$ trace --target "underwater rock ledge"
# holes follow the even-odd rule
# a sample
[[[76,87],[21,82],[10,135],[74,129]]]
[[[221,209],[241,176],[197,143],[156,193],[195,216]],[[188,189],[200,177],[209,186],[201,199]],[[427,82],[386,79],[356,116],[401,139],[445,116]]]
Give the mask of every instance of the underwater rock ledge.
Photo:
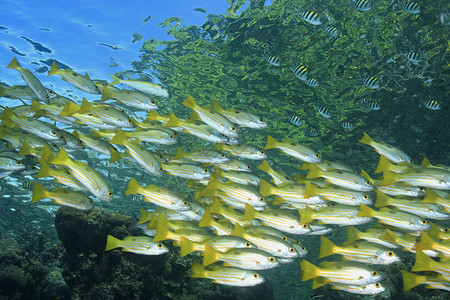
[[[167,240],[166,245],[170,250],[168,254],[157,256],[148,256],[114,250],[105,252],[106,238],[109,234],[121,239],[130,234],[127,229],[131,218],[97,207],[89,211],[82,211],[67,207],[61,207],[56,214],[55,223],[58,235],[67,253],[62,262],[63,268],[62,274],[67,284],[72,291],[72,299],[181,299],[186,300],[193,299],[228,299],[257,300],[274,299],[272,284],[268,281],[256,287],[244,288],[228,287],[215,284],[208,280],[190,279],[190,270],[194,254],[180,259],[178,247],[173,247]],[[134,235],[139,235],[139,230],[131,232]]]

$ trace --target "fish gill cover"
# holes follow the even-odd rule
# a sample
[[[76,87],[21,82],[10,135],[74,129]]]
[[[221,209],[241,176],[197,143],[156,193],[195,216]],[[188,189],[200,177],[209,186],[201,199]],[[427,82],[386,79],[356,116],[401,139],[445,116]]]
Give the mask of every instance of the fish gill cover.
[[[3,295],[12,295],[10,287],[33,286],[32,295],[87,298],[189,298],[293,299],[315,297],[351,298],[358,294],[380,294],[378,298],[446,297],[443,291],[420,288],[405,292],[420,283],[435,289],[449,290],[448,213],[449,170],[439,163],[449,164],[448,79],[448,29],[437,16],[444,8],[439,1],[417,8],[414,2],[329,1],[325,2],[281,1],[228,1],[230,6],[223,15],[208,14],[205,24],[185,26],[180,18],[172,17],[159,24],[175,39],[166,41],[147,40],[135,32],[133,42],[142,42],[141,59],[132,63],[134,70],[116,73],[114,82],[106,88],[98,82],[73,71],[52,69],[49,74],[57,74],[76,87],[95,94],[102,90],[104,100],[114,98],[121,103],[109,104],[86,100],[50,106],[54,97],[35,99],[46,93],[29,73],[22,73],[30,87],[27,99],[23,90],[2,90],[2,96],[29,100],[24,107],[40,113],[24,117],[6,108],[2,115],[2,138],[12,145],[20,135],[15,154],[2,154],[2,181],[24,181],[22,188],[1,184],[2,194],[16,200],[22,193],[30,195],[28,168],[37,164],[30,155],[40,159],[39,173],[31,172],[36,179],[52,174],[56,181],[71,189],[49,188],[62,185],[33,185],[32,200],[37,206],[44,197],[64,206],[57,211],[55,222],[60,242],[45,243],[53,233],[48,230],[20,244],[2,238],[3,257],[13,257],[15,262],[7,264],[9,285],[1,285]],[[212,249],[221,245],[210,230],[201,229],[196,225],[213,227],[215,234],[234,235],[263,251],[253,252],[233,248],[228,257]],[[41,126],[50,133],[71,131],[75,138],[68,136],[45,150],[40,146],[34,148],[23,142],[27,133],[37,136],[43,132],[34,130]],[[118,95],[113,86],[120,82],[146,94],[138,94],[153,109],[159,105],[158,113],[150,112],[148,119],[162,123],[144,122],[133,98]],[[247,118],[225,120],[248,111],[268,125],[257,129],[237,125],[241,148],[231,136],[232,125]],[[231,172],[231,164],[217,162],[222,156],[212,148],[224,142],[232,145],[215,147],[228,158],[247,157],[234,162],[234,168],[256,175],[256,189],[241,184],[255,182],[255,178]],[[6,228],[26,231],[25,224],[42,219],[42,215],[30,213],[26,219],[6,219]],[[139,222],[128,231],[129,219],[105,209],[131,214],[143,208]],[[258,254],[273,263],[286,262],[271,270],[259,271],[263,264],[252,259]],[[228,289],[189,277],[210,279],[219,284],[257,286]],[[114,248],[141,254],[162,255],[162,259],[122,254]],[[360,167],[373,175],[383,171],[383,178],[356,175]],[[426,155],[433,163],[413,164],[401,148],[418,162]],[[191,108],[200,124],[176,119],[189,116]],[[183,133],[157,126],[168,123],[173,130],[183,126]],[[26,154],[25,170],[16,163]],[[313,290],[300,280],[313,279]],[[53,131],[49,119],[57,121],[58,131]],[[383,225],[360,225],[375,219]],[[186,164],[207,159],[209,165]],[[184,255],[195,250],[204,252],[205,258],[195,254]],[[318,265],[318,258],[337,254]],[[136,237],[142,230],[154,238]],[[215,140],[207,142],[198,138],[199,134]],[[289,252],[297,254],[303,260],[289,258]],[[170,218],[182,218],[190,222],[178,223]],[[194,197],[194,193],[222,200]],[[55,206],[41,205],[51,213]],[[361,276],[348,279],[346,272]],[[70,122],[63,130],[60,122]],[[271,163],[259,164],[264,157]],[[76,137],[84,143],[79,149]],[[152,127],[153,134],[142,133]],[[11,217],[6,204],[4,214]],[[20,248],[34,250],[26,254]],[[338,261],[337,255],[350,262]],[[225,110],[217,108],[216,100]]]

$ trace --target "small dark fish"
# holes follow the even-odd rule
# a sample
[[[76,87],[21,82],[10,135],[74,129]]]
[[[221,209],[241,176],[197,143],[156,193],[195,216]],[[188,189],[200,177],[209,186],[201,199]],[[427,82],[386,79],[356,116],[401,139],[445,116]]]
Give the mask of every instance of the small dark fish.
[[[297,126],[301,126],[303,123],[303,121],[297,116],[294,115],[290,117],[289,120],[291,123]]]
[[[396,143],[396,141],[394,137],[393,136],[389,136],[386,140],[386,142],[390,143],[393,144],[391,143]]]
[[[310,79],[307,79],[305,83],[309,86],[314,87],[320,86],[319,85],[319,84],[318,80],[312,78],[308,78]]]
[[[325,107],[321,105],[318,105],[317,107],[318,111],[322,116],[326,118],[330,118],[331,116],[331,114],[329,110]]]
[[[354,125],[348,122],[344,121],[345,122],[341,122],[340,126],[345,129],[348,130],[350,130],[354,128]]]
[[[22,185],[23,188],[26,189],[31,189],[33,186],[33,182],[24,182]]]
[[[104,43],[97,43],[98,45],[102,45],[110,48],[114,50],[120,50],[123,49],[117,46],[114,46]]]
[[[415,63],[419,63],[421,61],[420,56],[421,55],[415,52],[414,52],[411,51],[406,54],[406,58],[411,62]]]
[[[318,136],[319,133],[317,129],[312,128],[310,129],[306,132],[306,135],[310,137],[314,137]]]
[[[435,100],[427,100],[424,104],[425,107],[432,110],[437,110],[441,109],[440,103]]]
[[[371,110],[380,110],[381,108],[381,107],[378,102],[374,101],[373,101],[368,97],[361,99],[361,107],[364,108]]]
[[[363,80],[363,84],[367,87],[371,89],[376,89],[380,88],[379,79],[375,77],[368,77]]]
[[[144,23],[148,22],[148,21],[153,17],[149,16],[144,19],[141,21]]]
[[[194,8],[194,11],[203,12],[201,13],[206,13],[207,11],[205,9],[201,8]]]

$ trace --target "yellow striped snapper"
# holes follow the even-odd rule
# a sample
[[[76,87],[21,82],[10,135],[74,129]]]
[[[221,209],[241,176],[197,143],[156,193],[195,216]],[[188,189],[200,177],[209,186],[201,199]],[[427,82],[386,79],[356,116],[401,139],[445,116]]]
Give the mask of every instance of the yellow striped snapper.
[[[73,191],[69,189],[66,189],[58,187],[54,188],[52,192],[46,189],[35,180],[33,188],[32,203],[34,203],[44,198],[48,198],[52,199],[52,202],[58,204],[65,206],[71,207],[82,210],[88,210],[93,208],[93,201],[88,197],[82,193],[77,191]]]
[[[187,99],[182,104],[190,108],[197,113],[199,119],[203,121],[204,123],[230,138],[238,138],[237,130],[236,126],[228,119],[224,116],[212,109],[200,107],[195,101],[193,97],[189,95]]]
[[[184,210],[180,211],[180,215],[181,214],[188,218],[188,220],[195,221],[200,221],[206,209],[204,206],[199,203],[192,201],[188,201],[188,202],[191,207],[191,209],[189,210]]]
[[[198,180],[202,180],[210,178],[210,173],[208,169],[201,167],[197,165],[187,164],[171,164],[173,163],[165,164],[161,164],[161,168],[169,174],[175,176],[188,179]]]
[[[155,216],[154,215],[152,219],[149,223],[147,228],[150,229],[157,229],[158,225],[160,224],[165,227],[171,230],[176,231],[180,229],[187,229],[191,230],[202,231],[206,234],[208,234],[208,231],[203,228],[200,228],[198,224],[195,222],[184,220],[169,220],[163,215],[165,214],[159,214]]]
[[[203,266],[207,266],[215,262],[219,261],[223,261],[225,266],[235,267],[247,270],[265,270],[274,268],[280,265],[277,259],[273,256],[264,251],[259,249],[245,248],[238,248],[230,249],[222,253],[216,250],[210,245],[206,242],[205,247],[203,262]]]
[[[76,179],[68,169],[62,167],[54,169],[51,169],[49,165],[44,158],[40,160],[41,165],[39,171],[36,175],[36,178],[50,177],[54,177],[55,182],[62,184],[69,187],[73,190],[78,191],[84,191],[88,189]]]
[[[65,166],[71,170],[73,176],[81,183],[94,195],[101,200],[107,202],[112,202],[113,198],[113,194],[104,178],[95,170],[86,164],[80,161],[73,161],[68,155],[66,151],[62,148],[58,153],[56,157],[50,160],[49,163],[59,165]]]
[[[443,226],[436,224],[432,224],[434,223],[430,222],[432,226],[431,230],[428,233],[429,236],[436,239],[441,240],[450,240],[450,228],[448,227]]]
[[[449,258],[450,258],[450,242],[449,240],[437,241],[432,238],[424,232],[422,231],[420,234],[420,241],[417,243],[416,248],[418,250],[434,250],[440,253],[440,257]]]
[[[375,187],[371,184],[369,180],[360,175],[341,170],[335,170],[323,171],[314,165],[315,166],[311,166],[310,170],[306,178],[315,178],[322,177],[328,182],[348,189],[360,191],[372,191]]]
[[[59,141],[63,142],[64,140],[58,129],[52,125],[48,123],[35,119],[23,116],[17,116],[12,110],[6,107],[0,117],[3,122],[8,121],[14,122],[16,125],[25,131],[40,137],[46,140],[51,141]]]
[[[127,190],[125,191],[125,195],[136,194],[140,194],[144,196],[144,200],[149,202],[168,209],[177,211],[188,210],[192,209],[189,203],[183,195],[175,192],[167,188],[161,187],[151,184],[143,187],[133,178],[131,178],[128,184]]]
[[[432,168],[412,168],[414,169],[409,169],[403,173],[395,173],[388,171],[383,172],[383,179],[382,184],[383,186],[391,184],[395,182],[402,182],[409,185],[425,187],[429,188],[446,190],[450,190],[450,172],[442,169]]]
[[[123,131],[119,128],[115,136],[111,141],[111,143],[125,146],[130,156],[134,158],[139,165],[152,174],[159,177],[163,175],[161,171],[162,166],[159,161],[157,157],[143,146],[136,142],[129,141]]]
[[[128,106],[142,110],[155,110],[160,109],[155,100],[151,99],[148,94],[138,91],[128,90],[122,89],[115,91],[111,87],[105,86],[102,91],[101,101],[105,101],[111,99],[113,99]]]
[[[386,228],[386,234],[381,238],[383,239],[390,242],[395,243],[403,247],[402,250],[405,251],[412,253],[416,253],[416,245],[418,241],[416,237],[410,234],[404,234],[400,232],[394,232]],[[439,252],[432,250],[423,250],[423,252],[427,255],[431,257],[435,257],[439,256]]]
[[[281,150],[282,152],[294,157],[303,161],[314,163],[321,163],[320,155],[313,150],[307,147],[297,143],[289,142],[279,142],[272,137],[273,136],[268,135],[267,139],[267,143],[264,149],[268,149],[277,148]]]
[[[81,150],[85,148],[83,141],[78,138],[71,133],[64,130],[59,130],[59,133],[63,136],[65,143],[66,144],[61,145],[62,147],[63,145],[66,150],[66,151],[70,151]]]
[[[220,190],[227,195],[236,199],[244,203],[248,203],[253,206],[258,207],[263,207],[267,205],[265,200],[260,193],[245,185],[235,183],[231,182],[224,184],[220,182],[213,176],[211,176],[208,184],[206,188],[208,190]]]
[[[443,210],[447,212],[448,213],[450,213],[450,199],[441,197],[436,194],[437,193],[430,189],[427,189],[424,199],[421,201],[424,203],[434,203],[439,205],[443,207]]]
[[[42,110],[51,115],[58,116],[64,109],[64,105],[48,104],[44,104],[34,100],[32,100],[32,104],[29,107],[30,110],[36,112]]]
[[[225,252],[230,249],[237,249],[241,248],[245,249],[249,248],[252,249],[256,248],[256,246],[243,238],[229,235],[223,235],[219,236],[209,236],[205,238],[202,242],[194,242],[187,239],[183,237],[180,238],[180,257],[184,256],[195,251],[205,252],[205,245],[208,244],[216,250],[220,252]]]
[[[134,127],[132,120],[126,115],[124,111],[111,106],[101,104],[97,104],[89,103],[84,97],[80,108],[77,113],[82,114],[86,114],[88,113],[98,117],[108,123],[113,124],[119,127],[131,128]]]
[[[360,217],[372,217],[378,219],[378,221],[384,224],[392,226],[403,230],[410,231],[414,231],[427,230],[431,229],[431,225],[428,224],[427,220],[421,218],[413,214],[409,213],[396,209],[381,208],[379,211],[377,211],[363,204],[360,205],[361,210],[358,215]]]
[[[17,160],[13,158],[8,157],[4,157],[0,156],[0,170],[15,171],[23,170],[27,167],[19,160]]]
[[[397,165],[390,162],[384,155],[380,155],[380,157],[379,162],[375,171],[375,173],[381,173],[385,171],[391,171],[397,173],[402,173],[409,169],[414,167],[414,165],[409,163],[410,162],[401,162]]]
[[[427,168],[434,168],[443,169],[449,171],[450,171],[450,166],[447,166],[442,164],[432,165],[430,161],[429,161],[427,157],[424,157],[424,158],[421,163],[421,166]]]
[[[204,278],[211,279],[213,283],[234,286],[254,286],[264,283],[265,279],[257,273],[247,270],[243,270],[238,268],[224,267],[217,265],[211,268],[207,268],[203,267],[200,263],[194,261],[192,264],[191,273],[191,278]]]
[[[257,168],[262,171],[270,175],[272,179],[272,182],[277,186],[279,186],[285,184],[291,184],[296,183],[294,179],[287,175],[282,171],[275,171],[265,159]]]
[[[118,78],[112,75],[109,75],[115,80],[109,84],[111,86],[119,83],[122,84],[126,85],[139,91],[147,94],[159,96],[163,97],[168,98],[169,96],[167,89],[165,87],[148,82],[133,80],[126,80]]]
[[[31,155],[37,158],[37,160],[41,160],[41,158],[48,159],[51,157],[53,157],[53,153],[48,146],[43,147],[45,148],[40,147],[36,148],[32,148],[27,142],[28,141],[24,141],[20,149],[19,150],[18,154],[22,156]]]
[[[231,235],[233,231],[234,228],[231,222],[219,222],[215,220],[210,210],[210,208],[207,208],[198,224],[201,227],[210,227],[216,235],[222,236],[223,235]]]
[[[327,201],[320,199],[320,197],[315,196],[308,198],[304,197],[305,191],[305,185],[301,184],[288,184],[277,187],[271,185],[263,179],[260,179],[260,192],[263,197],[274,195],[278,196],[276,201],[280,202],[297,203],[314,205],[321,204],[325,204]]]
[[[140,224],[151,221],[155,215],[163,214],[166,219],[169,220],[192,220],[186,216],[181,214],[181,211],[177,211],[164,208],[165,207],[158,206],[154,211],[150,211],[142,209],[139,209],[141,216],[139,220],[138,224]]]
[[[30,105],[17,105],[19,106],[10,107],[11,110],[19,116],[24,116],[32,118],[35,118],[37,114],[37,112],[32,110]],[[4,107],[0,105],[1,108],[4,109]],[[38,116],[41,117],[41,115]]]
[[[321,25],[322,23],[319,16],[316,12],[310,11],[299,12],[298,14],[302,20],[303,20],[309,24],[314,25]]]
[[[6,86],[0,85],[0,97],[3,97],[12,99],[33,100],[40,100],[33,90],[27,85],[20,85]],[[48,94],[48,89],[47,92]]]
[[[428,203],[424,203],[419,200],[407,199],[403,198],[399,199],[390,197],[378,191],[377,192],[377,198],[374,206],[377,208],[381,207],[392,206],[396,207],[400,210],[405,211],[411,213],[420,217],[438,220],[445,220],[450,219],[450,214],[445,212],[441,211],[441,206],[437,204]]]
[[[415,263],[410,271],[416,272],[429,271],[433,271],[438,273],[442,275],[446,279],[444,280],[450,281],[450,260],[445,260],[438,262],[434,260],[421,251],[419,249],[416,254],[416,258]]]
[[[312,288],[315,289],[327,284],[331,284],[331,289],[345,291],[353,294],[368,295],[374,295],[382,293],[386,291],[385,287],[382,283],[378,282],[367,284],[362,285],[348,284],[332,282],[327,279],[323,277],[314,278]]]
[[[90,78],[87,73],[84,75],[77,73],[70,69],[61,70],[54,60],[48,74],[49,76],[57,74],[62,76],[62,80],[67,82],[77,88],[88,93],[95,94],[101,94],[100,90],[97,86]]]
[[[218,101],[215,101],[213,105],[213,109],[219,113],[223,115],[232,122],[242,127],[245,127],[259,129],[266,128],[268,125],[263,118],[251,113],[237,110],[234,109],[226,110],[221,107]]]
[[[335,254],[339,254],[343,256],[345,260],[353,261],[370,264],[391,264],[395,262],[399,262],[400,260],[399,256],[395,252],[384,246],[374,243],[366,241],[357,241],[350,244],[346,244],[345,246],[338,246],[324,236],[321,236],[321,243],[319,257],[320,258],[326,257]]]
[[[90,135],[85,135],[81,134],[75,130],[74,130],[72,134],[83,142],[83,144],[93,150],[111,157],[109,162],[114,162],[118,160],[123,157],[122,153],[119,153],[115,147],[108,142],[102,139],[96,138]]]
[[[217,178],[228,180],[232,182],[244,185],[252,185],[257,186],[261,183],[259,177],[247,172],[229,171],[225,171],[220,169],[216,169],[213,175]]]
[[[332,282],[354,285],[365,285],[381,281],[385,277],[372,267],[362,263],[342,261],[326,262],[321,262],[318,267],[305,260],[300,262],[301,268],[301,280],[306,281],[318,277],[324,277]]]
[[[229,155],[254,160],[258,160],[267,158],[267,156],[264,151],[252,145],[246,144],[234,145],[216,144],[215,149],[215,150],[222,151],[226,151]]]
[[[161,123],[163,126],[167,126],[166,125],[172,115],[172,113],[171,112],[170,116],[163,116],[158,114],[155,110],[151,110],[147,116],[148,117],[144,120],[147,121],[153,121]],[[182,129],[175,129],[175,131],[182,131]],[[186,121],[185,119],[179,120],[182,121]]]
[[[242,210],[244,210],[246,202],[244,202],[241,200],[227,194],[219,190],[209,190],[205,192],[205,196],[216,197],[223,203],[235,209]],[[255,206],[255,209],[259,211],[263,210],[266,206]],[[211,205],[213,202],[214,198],[211,198]]]
[[[288,258],[295,258],[299,256],[299,254],[295,248],[288,242],[276,236],[268,234],[258,232],[254,232],[251,234],[247,233],[245,229],[238,224],[235,224],[235,228],[233,234],[234,236],[238,236],[243,238],[249,241],[254,244],[260,249],[269,253],[277,257]]]
[[[385,186],[381,186],[382,181],[377,180],[374,183],[376,186],[377,191],[379,191],[385,194],[393,196],[405,196],[418,197],[423,195],[424,193],[424,188],[415,186],[409,186],[402,183],[401,182],[395,183],[390,184]]]
[[[400,270],[402,275],[403,285],[403,291],[405,292],[417,286],[422,284],[426,285],[426,289],[440,289],[445,290],[450,292],[450,283],[448,279],[441,275],[437,273],[430,273],[423,275],[415,274],[404,270]]]
[[[258,221],[246,220],[243,219],[243,214],[235,210],[230,207],[224,207],[216,197],[213,201],[212,205],[210,206],[210,210],[213,214],[220,215],[222,216],[233,224],[235,225],[238,224],[241,226],[256,225],[260,224],[259,223]]]
[[[120,127],[119,126],[109,123],[102,119],[96,116],[88,114],[73,113],[70,117],[74,117],[77,121],[77,123],[85,125],[96,129],[112,130],[116,130]]]
[[[308,224],[302,224],[299,222],[299,218],[296,214],[281,210],[267,209],[261,212],[259,212],[250,205],[251,204],[246,203],[245,208],[245,212],[243,218],[245,220],[252,220],[256,218],[260,220],[262,224],[286,233],[297,234],[302,235],[310,233],[312,231]]]
[[[218,163],[214,164],[214,166],[226,171],[236,171],[247,172],[251,172],[252,168],[251,166],[242,161],[235,159],[231,158],[228,162],[222,163]]]
[[[212,150],[195,150],[189,153],[184,151],[179,147],[177,147],[177,150],[174,158],[175,160],[184,159],[195,162],[212,164],[221,163],[225,163],[229,161],[230,160],[225,154]]]
[[[216,130],[201,122],[195,121],[185,120],[187,121],[182,121],[172,114],[169,120],[165,126],[170,128],[174,130],[180,126],[183,130],[183,131],[188,133],[199,138],[208,142],[215,143],[226,143],[230,140],[228,138],[220,133]]]
[[[174,241],[174,246],[180,246],[181,237],[184,237],[192,241],[196,242],[200,242],[204,241],[207,237],[212,236],[210,233],[202,228],[198,229],[181,228],[174,231],[170,230],[159,222],[158,221],[157,229],[156,233],[152,241],[159,241],[166,240],[170,239]]]
[[[168,252],[169,250],[164,244],[153,241],[151,237],[145,236],[127,236],[122,241],[108,234],[106,243],[105,252],[117,248],[122,248],[122,251],[135,253],[145,255],[160,255]]]
[[[412,163],[412,159],[405,153],[399,149],[392,146],[392,145],[382,142],[376,142],[370,138],[370,137],[365,131],[363,137],[358,141],[364,144],[366,144],[373,147],[377,153],[384,156],[392,162],[397,164],[403,162],[405,162]]]
[[[344,205],[359,206],[361,203],[367,205],[372,205],[373,202],[369,194],[358,191],[350,190],[337,186],[331,185],[327,185],[321,188],[311,183],[307,182],[305,185],[305,189],[304,198],[310,198],[315,196],[319,196],[322,199],[338,203]]]
[[[334,169],[347,171],[352,172],[354,172],[354,170],[348,166],[342,163],[324,160],[323,160],[319,163],[315,163],[303,162],[300,168],[300,170],[308,170],[310,169],[312,165],[314,165],[318,167],[322,170],[324,171],[328,171]]]
[[[26,69],[22,68],[20,64],[16,58],[14,57],[8,65],[7,68],[11,68],[16,70],[20,72],[21,74],[22,79],[26,82],[28,86],[35,94],[39,100],[43,102],[48,104],[50,99],[46,89],[35,75],[28,69]]]
[[[368,223],[373,220],[370,216],[360,215],[361,213],[359,208],[354,206],[336,205],[337,206],[326,207],[322,207],[315,211],[308,209],[304,210],[302,209],[298,209],[300,216],[300,223],[310,223],[314,220],[318,220],[318,224],[333,224],[342,226],[357,225]]]
[[[155,130],[163,131],[171,135],[178,135],[175,131],[162,125],[160,122],[155,121],[151,121],[145,120],[141,122],[138,121],[132,117],[131,118],[131,119],[133,123],[136,127],[139,127],[138,130],[142,129]],[[181,128],[179,128],[179,132],[180,131],[184,130]]]
[[[347,240],[343,245],[349,244],[361,239],[373,243],[379,244],[389,248],[396,248],[398,247],[397,243],[389,241],[383,238],[387,233],[386,229],[382,228],[368,228],[365,232],[359,231],[356,227],[352,226],[347,226]]]

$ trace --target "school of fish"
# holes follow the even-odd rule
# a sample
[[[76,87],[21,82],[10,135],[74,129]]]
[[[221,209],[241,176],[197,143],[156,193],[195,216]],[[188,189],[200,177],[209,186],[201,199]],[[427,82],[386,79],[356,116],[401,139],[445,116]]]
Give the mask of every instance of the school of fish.
[[[438,222],[450,219],[450,166],[434,165],[425,158],[419,166],[403,151],[383,141],[374,141],[366,132],[359,142],[373,148],[381,157],[374,173],[383,175],[373,179],[366,171],[357,172],[343,163],[325,160],[314,150],[298,142],[280,140],[268,135],[264,149],[239,140],[240,131],[246,130],[254,135],[268,123],[256,113],[223,108],[218,101],[211,107],[197,103],[202,101],[189,95],[182,104],[191,110],[192,117],[185,119],[173,114],[164,116],[157,113],[159,98],[169,98],[168,89],[149,82],[121,79],[114,76],[111,84],[67,69],[62,71],[54,62],[48,75],[59,75],[66,82],[87,93],[98,95],[98,101],[72,101],[43,86],[37,77],[13,58],[8,67],[19,72],[27,85],[0,88],[2,97],[31,101],[31,104],[6,106],[1,115],[0,137],[9,148],[0,153],[0,170],[3,180],[26,172],[38,178],[52,177],[59,186],[48,190],[36,180],[33,185],[32,203],[48,198],[55,204],[86,210],[93,208],[96,199],[110,203],[115,199],[109,183],[100,172],[77,158],[79,153],[90,151],[107,157],[119,167],[122,162],[131,162],[146,172],[149,178],[172,176],[186,180],[191,193],[178,193],[173,186],[139,183],[134,177],[128,180],[125,195],[140,195],[142,199],[158,206],[154,211],[140,210],[141,218],[133,217],[131,226],[142,229],[143,236],[129,236],[121,240],[110,235],[106,236],[106,251],[118,248],[143,255],[160,255],[170,251],[162,241],[170,240],[179,248],[181,257],[196,251],[203,253],[203,261],[192,263],[191,278],[210,278],[214,283],[236,286],[254,286],[266,281],[257,271],[276,268],[283,264],[300,262],[302,282],[313,279],[313,289],[329,284],[332,288],[356,294],[378,294],[385,291],[383,280],[386,276],[375,267],[401,261],[400,251],[412,253],[416,256],[411,272],[401,271],[405,291],[423,283],[428,288],[450,290],[450,229]],[[342,261],[323,261],[317,266],[303,259],[308,254],[308,246],[301,243],[302,235],[320,235],[321,243],[319,258],[340,254]],[[289,175],[270,163],[270,156],[284,155],[298,159],[299,173]],[[338,246],[324,235],[342,226],[347,227],[347,241]],[[183,150],[180,138],[201,141],[206,146],[190,151]],[[313,25],[321,25],[319,16],[312,12],[303,12],[301,18]],[[293,65],[292,70],[299,79],[307,80],[307,68],[301,65]],[[357,0],[354,7],[362,11],[370,9],[370,1]],[[139,120],[129,116],[136,111],[150,111],[146,119]],[[368,76],[363,83],[370,88],[376,88],[377,78]],[[260,161],[259,172],[252,169],[247,160]],[[376,224],[363,232],[355,227],[371,222]],[[155,150],[155,144],[170,150],[165,153]],[[419,9],[406,3],[404,10]],[[117,83],[132,89],[118,89]],[[320,106],[319,110],[325,117],[326,109]],[[277,65],[275,58],[270,58],[272,64]],[[423,276],[414,272],[427,272]],[[29,170],[27,163],[35,169]]]

